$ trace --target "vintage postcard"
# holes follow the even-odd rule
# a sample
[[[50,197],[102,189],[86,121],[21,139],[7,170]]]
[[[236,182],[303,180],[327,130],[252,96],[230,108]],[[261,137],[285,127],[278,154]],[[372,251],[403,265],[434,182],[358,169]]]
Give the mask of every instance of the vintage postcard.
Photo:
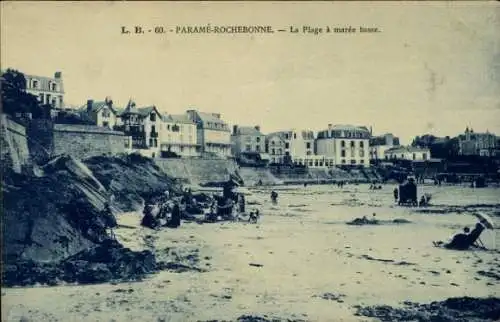
[[[500,321],[500,242],[500,7],[498,2],[480,1],[438,2],[310,2],[206,1],[150,2],[2,1],[1,26],[2,321],[248,321]]]

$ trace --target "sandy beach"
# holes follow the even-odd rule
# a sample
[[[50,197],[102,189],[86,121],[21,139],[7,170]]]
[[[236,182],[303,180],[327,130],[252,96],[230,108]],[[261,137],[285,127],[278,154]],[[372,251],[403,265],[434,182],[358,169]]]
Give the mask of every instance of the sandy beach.
[[[269,318],[312,321],[370,321],[370,318],[355,316],[355,306],[382,305],[400,306],[405,301],[424,303],[460,296],[483,297],[500,296],[499,277],[500,254],[495,230],[488,230],[480,237],[485,245],[494,251],[453,251],[432,247],[432,241],[446,239],[466,226],[472,227],[476,221],[474,217],[459,210],[462,206],[479,205],[466,210],[481,208],[498,222],[500,190],[496,188],[470,189],[454,186],[426,186],[418,188],[433,194],[431,211],[418,213],[415,208],[394,207],[391,184],[372,192],[367,185],[348,185],[342,189],[332,186],[279,187],[279,205],[272,205],[269,200],[270,189],[255,189],[247,200],[255,204],[246,207],[262,209],[262,216],[258,224],[238,222],[207,224],[185,223],[178,229],[151,230],[139,226],[141,214],[129,213],[118,216],[119,223],[128,226],[115,230],[119,241],[134,250],[153,249],[160,261],[175,257],[186,265],[185,269],[167,270],[150,276],[142,282],[83,286],[71,285],[52,287],[9,288],[2,290],[2,321],[185,321],[234,320],[243,315],[265,316]],[[346,222],[361,216],[372,217],[373,212],[386,225],[350,226]],[[395,224],[389,221],[406,218],[411,223]]]

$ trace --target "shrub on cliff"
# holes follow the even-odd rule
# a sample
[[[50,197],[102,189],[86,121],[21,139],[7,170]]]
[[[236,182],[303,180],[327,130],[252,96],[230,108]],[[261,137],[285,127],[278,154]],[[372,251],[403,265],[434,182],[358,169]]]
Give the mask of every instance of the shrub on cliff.
[[[23,73],[12,69],[8,69],[1,75],[1,93],[2,109],[3,113],[16,117],[20,115],[30,114],[34,118],[40,118],[50,113],[50,111],[41,107],[36,96],[33,95],[26,92],[26,79]]]

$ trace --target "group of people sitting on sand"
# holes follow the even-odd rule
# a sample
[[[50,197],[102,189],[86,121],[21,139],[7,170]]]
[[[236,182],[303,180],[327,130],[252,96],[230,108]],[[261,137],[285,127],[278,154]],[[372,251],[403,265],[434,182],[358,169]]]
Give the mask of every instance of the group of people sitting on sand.
[[[151,198],[145,202],[143,214],[142,225],[154,229],[161,227],[178,228],[181,224],[181,219],[197,221],[202,219],[194,215],[204,215],[202,220],[205,222],[214,222],[223,220],[234,221],[240,221],[244,219],[243,217],[248,217],[246,220],[250,223],[256,223],[260,217],[260,212],[256,208],[247,213],[245,195],[241,193],[237,193],[231,188],[224,187],[222,196],[214,194],[209,195],[204,193],[194,195],[191,189],[183,189],[182,196],[171,197],[169,191],[166,191],[164,195]]]

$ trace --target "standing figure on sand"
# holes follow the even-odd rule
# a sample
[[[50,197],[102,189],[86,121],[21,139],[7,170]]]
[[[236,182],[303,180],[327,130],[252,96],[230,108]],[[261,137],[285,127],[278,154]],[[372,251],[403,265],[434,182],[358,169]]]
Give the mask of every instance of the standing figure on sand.
[[[273,190],[271,193],[271,200],[273,204],[277,204],[278,197],[278,193],[277,192]]]

